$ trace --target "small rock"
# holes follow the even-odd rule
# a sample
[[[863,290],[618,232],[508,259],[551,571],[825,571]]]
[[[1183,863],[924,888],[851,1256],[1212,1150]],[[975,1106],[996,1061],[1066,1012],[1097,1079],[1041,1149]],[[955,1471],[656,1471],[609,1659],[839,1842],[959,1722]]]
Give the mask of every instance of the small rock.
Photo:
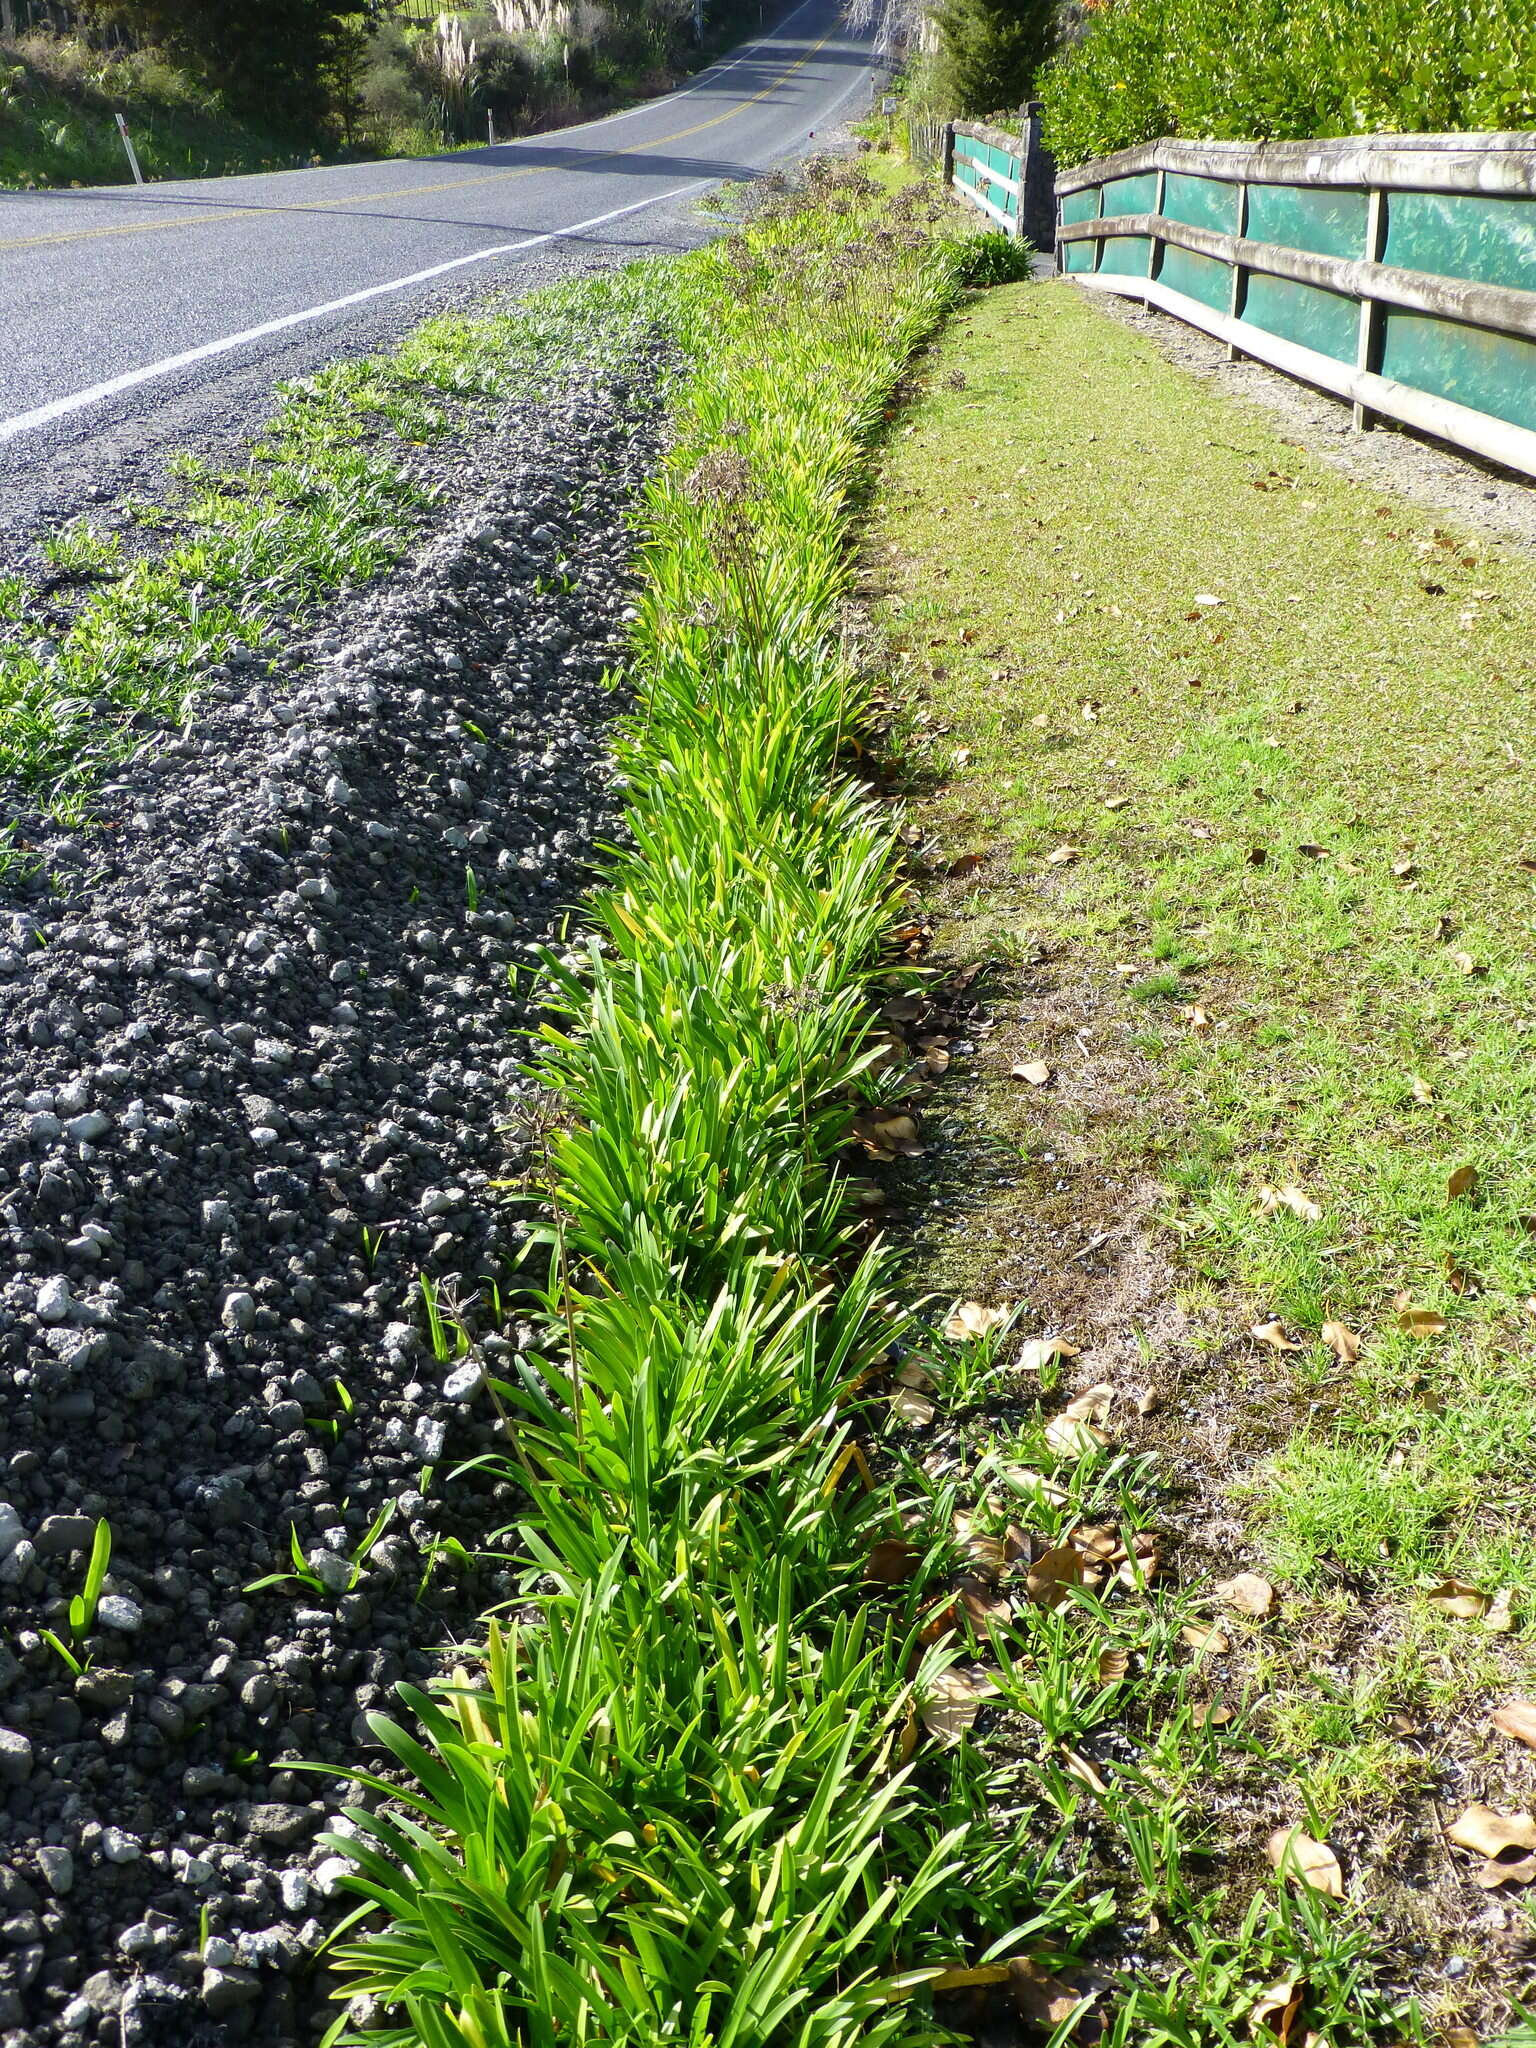
[[[33,1745],[27,1737],[13,1730],[0,1727],[0,1781],[15,1788],[27,1782],[32,1773],[34,1758]]]
[[[67,1847],[45,1845],[38,1848],[37,1855],[38,1864],[45,1882],[53,1895],[59,1897],[67,1896],[72,1889],[75,1877],[74,1855]]]
[[[201,1985],[202,2000],[210,2016],[217,2018],[226,2016],[255,2000],[260,1994],[260,1980],[255,1972],[237,1968],[219,1969],[205,1968]]]
[[[68,1281],[60,1276],[53,1276],[42,1283],[37,1292],[35,1311],[40,1321],[48,1325],[60,1325],[68,1318],[72,1302],[72,1291]]]
[[[138,1861],[142,1855],[142,1845],[138,1838],[115,1826],[103,1827],[101,1838],[101,1851],[107,1861],[117,1865],[123,1865]]]
[[[102,1597],[98,1603],[97,1618],[102,1625],[123,1634],[136,1633],[142,1626],[143,1618],[142,1611],[134,1601],[123,1595],[110,1594]]]

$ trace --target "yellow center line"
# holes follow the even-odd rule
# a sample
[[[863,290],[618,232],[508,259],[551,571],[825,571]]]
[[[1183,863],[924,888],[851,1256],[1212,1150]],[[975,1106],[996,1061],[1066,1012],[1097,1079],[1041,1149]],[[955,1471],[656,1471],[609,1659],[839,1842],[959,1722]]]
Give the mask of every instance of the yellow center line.
[[[255,219],[277,213],[322,214],[393,199],[413,198],[455,189],[501,183],[556,170],[575,170],[620,157],[663,148],[725,123],[773,94],[832,39],[832,30],[757,94],[736,102],[722,113],[673,133],[637,143],[629,150],[598,150],[575,158],[567,165],[537,165],[361,194],[302,205],[238,207],[136,223],[0,240],[0,251],[149,232],[236,219]]]

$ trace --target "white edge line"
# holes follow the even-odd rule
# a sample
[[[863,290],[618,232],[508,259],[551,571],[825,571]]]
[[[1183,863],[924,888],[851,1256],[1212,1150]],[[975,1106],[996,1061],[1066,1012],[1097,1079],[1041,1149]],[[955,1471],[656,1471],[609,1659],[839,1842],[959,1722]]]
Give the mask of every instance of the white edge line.
[[[713,180],[701,179],[586,220],[517,241],[482,249],[391,281],[370,286],[315,307],[292,313],[210,342],[102,382],[0,422],[0,443],[193,364],[363,303],[428,282],[460,268],[531,249],[570,237],[707,187]]]

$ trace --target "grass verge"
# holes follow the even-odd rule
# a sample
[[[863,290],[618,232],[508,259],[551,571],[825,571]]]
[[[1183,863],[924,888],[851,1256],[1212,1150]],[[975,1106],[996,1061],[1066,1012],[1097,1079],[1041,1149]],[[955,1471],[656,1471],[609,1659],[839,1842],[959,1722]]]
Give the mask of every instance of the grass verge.
[[[897,1018],[923,1008],[897,866],[897,820],[845,762],[868,744],[880,703],[849,657],[847,525],[867,454],[912,349],[948,306],[971,256],[924,232],[922,196],[883,200],[857,171],[835,175],[674,272],[687,382],[672,455],[646,506],[633,714],[623,744],[631,840],[591,908],[593,937],[579,965],[549,963],[556,1014],[524,1113],[550,1264],[540,1301],[544,1346],[497,1386],[522,1513],[491,1542],[528,1559],[521,1602],[438,1692],[403,1689],[406,1720],[371,1723],[398,1770],[362,1773],[334,1847],[352,1859],[359,1911],[333,1951],[350,2006],[331,2038],[386,2048],[497,2048],[568,2041],[919,2048],[1010,2025],[1027,2041],[1222,2044],[1248,2039],[1275,1981],[1304,1981],[1310,2016],[1343,2048],[1413,2014],[1378,1991],[1365,1929],[1303,1884],[1263,1882],[1239,1930],[1226,1931],[1193,1893],[1201,1830],[1189,1794],[1225,1733],[1179,1645],[1193,1609],[1161,1576],[1135,1470],[1091,1420],[1021,1387],[997,1406],[998,1327],[929,1329],[894,1303],[892,1258],[865,1220],[874,1191],[848,1165],[901,1140],[874,1002]],[[1159,1982],[1130,1965],[1172,1899],[1184,1945]]]
[[[1274,1824],[1301,1824],[1337,1849],[1347,1890],[1383,1928],[1390,1967],[1442,2023],[1498,2030],[1533,1976],[1524,1880],[1458,1845],[1464,1809],[1492,1805],[1530,1830],[1536,1771],[1510,1715],[1536,1686],[1528,1599],[1536,1558],[1532,1455],[1535,1293],[1531,928],[1536,848],[1522,791],[1532,750],[1536,603],[1529,558],[1348,479],[1167,364],[1135,329],[1056,286],[1005,290],[977,303],[934,360],[925,398],[892,449],[867,561],[869,596],[907,684],[907,730],[938,961],[990,963],[967,1087],[942,1080],[925,1112],[947,1140],[912,1176],[929,1279],[1076,1340],[1067,1379],[1107,1384],[1115,1445],[1158,1459],[1189,1578],[1248,1568],[1271,1587],[1264,1615],[1222,1622],[1226,1698],[1248,1700],[1245,1747],[1211,1759],[1196,1796],[1222,1816],[1207,1845],[1228,1883],[1225,1930],[1241,1929],[1243,1863]]]

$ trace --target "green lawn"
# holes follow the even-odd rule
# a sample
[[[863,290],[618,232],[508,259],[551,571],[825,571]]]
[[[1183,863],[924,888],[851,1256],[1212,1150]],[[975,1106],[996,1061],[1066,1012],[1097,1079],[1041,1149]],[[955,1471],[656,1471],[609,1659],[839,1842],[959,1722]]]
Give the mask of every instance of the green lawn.
[[[1495,2025],[1531,1973],[1520,1887],[1477,1891],[1440,1831],[1473,1798],[1528,1813],[1536,1797],[1531,1752],[1487,1726],[1488,1709],[1534,1690],[1530,1588],[1536,1581],[1536,977],[1530,940],[1536,912],[1536,583],[1530,558],[1347,477],[1282,438],[1272,420],[1207,390],[1067,285],[1012,286],[973,301],[930,361],[923,394],[891,442],[866,557],[868,595],[904,678],[904,734],[940,963],[988,958],[992,1031],[940,1086],[924,1172],[941,1200],[922,1231],[930,1277],[948,1291],[1025,1302],[1025,1328],[1064,1324],[1084,1349],[1082,1382],[1138,1371],[1157,1391],[1156,1411],[1123,1426],[1126,1447],[1154,1450],[1185,1530],[1185,1576],[1255,1567],[1277,1585],[1277,1614],[1234,1648],[1230,1684],[1255,1696],[1263,1797],[1354,1851],[1346,1873],[1391,1939],[1429,1944],[1411,1979],[1430,2012]],[[1250,1758],[1230,1827],[1262,1804]],[[1010,1078],[1015,1062],[1049,1064],[1046,1086]]]

